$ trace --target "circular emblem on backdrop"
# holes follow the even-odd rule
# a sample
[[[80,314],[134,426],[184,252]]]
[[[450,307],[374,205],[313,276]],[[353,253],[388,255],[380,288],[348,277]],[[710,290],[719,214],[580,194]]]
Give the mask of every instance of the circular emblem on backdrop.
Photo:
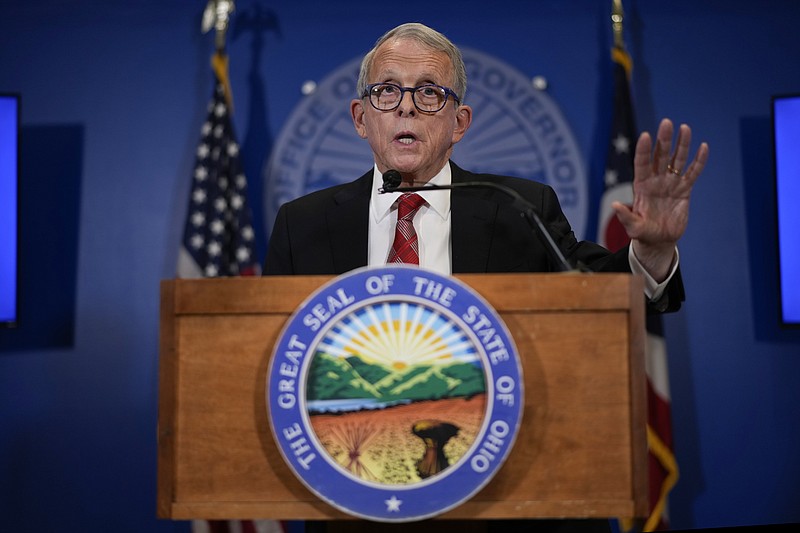
[[[363,268],[336,278],[313,293],[292,315],[276,343],[267,375],[267,401],[271,430],[285,461],[301,481],[322,500],[351,515],[376,521],[397,522],[425,519],[443,513],[470,498],[494,476],[512,448],[521,419],[523,395],[520,365],[515,345],[500,317],[479,295],[458,280],[415,267],[389,266],[376,269]]]
[[[465,102],[474,108],[473,123],[464,138],[455,147],[452,159],[461,167],[474,172],[509,175],[536,180],[552,186],[558,195],[563,210],[577,236],[581,239],[586,225],[588,198],[586,174],[576,141],[558,106],[545,92],[534,88],[529,78],[511,66],[488,54],[461,47],[467,71],[468,87]],[[318,189],[351,181],[359,177],[374,164],[368,143],[356,134],[348,107],[354,97],[361,57],[342,65],[318,84],[317,89],[298,104],[278,136],[265,169],[264,206],[266,235],[270,235],[277,210],[283,203]]]

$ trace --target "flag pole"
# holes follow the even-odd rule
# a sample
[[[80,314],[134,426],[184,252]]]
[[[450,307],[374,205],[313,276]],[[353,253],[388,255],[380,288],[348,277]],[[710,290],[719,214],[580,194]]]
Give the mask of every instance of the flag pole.
[[[613,0],[611,20],[612,20],[612,27],[614,38],[614,43],[616,48],[624,49],[623,28],[624,12],[622,4],[622,0]]]
[[[235,11],[235,4],[233,0],[209,0],[203,14],[201,26],[203,33],[207,33],[212,27],[216,29],[215,41],[217,53],[225,54],[226,36],[227,30],[231,14]]]
[[[611,17],[614,42],[611,52],[613,60],[624,68],[627,77],[630,82],[632,67],[632,61],[625,48],[623,29],[624,16],[624,12],[622,4],[622,0],[612,0],[612,13]]]
[[[211,28],[215,28],[215,43],[216,51],[211,60],[212,67],[224,90],[225,98],[229,106],[233,109],[232,91],[230,85],[228,74],[228,58],[226,52],[226,39],[230,18],[235,9],[235,2],[231,0],[209,0],[203,14],[201,26],[202,32],[207,33]]]

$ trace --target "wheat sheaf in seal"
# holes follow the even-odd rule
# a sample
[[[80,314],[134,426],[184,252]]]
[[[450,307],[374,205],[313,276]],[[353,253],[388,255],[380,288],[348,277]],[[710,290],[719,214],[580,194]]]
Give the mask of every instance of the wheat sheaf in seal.
[[[492,479],[512,449],[521,421],[524,395],[520,361],[513,339],[496,311],[474,290],[459,280],[419,268],[402,265],[360,269],[333,279],[311,295],[288,320],[274,348],[267,376],[267,405],[272,433],[284,459],[298,479],[323,501],[352,516],[383,522],[408,522],[433,517],[464,503]]]

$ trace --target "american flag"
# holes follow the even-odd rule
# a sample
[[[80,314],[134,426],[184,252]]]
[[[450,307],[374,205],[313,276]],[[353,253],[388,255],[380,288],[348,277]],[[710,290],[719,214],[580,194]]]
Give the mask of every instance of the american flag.
[[[255,235],[247,195],[247,182],[240,159],[239,148],[232,122],[231,98],[226,55],[217,53],[212,58],[215,80],[214,92],[208,106],[206,119],[201,130],[201,138],[196,151],[189,205],[178,262],[178,276],[184,278],[260,275],[260,266],[255,253]],[[284,533],[282,522],[270,520],[193,520],[192,533]]]
[[[647,427],[649,484],[649,515],[643,527],[644,531],[667,529],[669,525],[667,498],[669,492],[677,481],[678,473],[677,463],[674,457],[671,422],[671,405],[669,389],[666,345],[663,337],[661,316],[647,316],[648,337],[645,351],[646,363],[648,411]],[[598,242],[614,252],[628,244],[629,238],[610,205],[615,201],[631,205],[633,198],[633,167],[636,133],[629,80],[633,62],[623,47],[615,46],[611,49],[614,68],[614,105],[610,139],[604,175],[605,189],[600,202],[598,228]]]
[[[217,54],[212,61],[215,72],[215,87],[201,132],[201,137],[196,153],[189,204],[178,263],[178,276],[186,278],[247,275],[256,275],[260,273],[260,266],[255,253],[255,234],[247,198],[247,181],[240,162],[239,147],[232,123],[227,67],[227,57]]]

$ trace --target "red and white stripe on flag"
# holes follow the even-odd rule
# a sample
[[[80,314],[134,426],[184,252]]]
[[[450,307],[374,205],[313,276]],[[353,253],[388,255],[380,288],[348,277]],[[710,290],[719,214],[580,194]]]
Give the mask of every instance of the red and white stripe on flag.
[[[648,330],[645,357],[647,381],[648,415],[647,435],[649,455],[649,486],[650,514],[644,526],[644,531],[651,531],[669,529],[669,517],[667,501],[668,494],[678,480],[678,467],[673,451],[673,444],[671,418],[671,405],[666,344],[661,327],[661,318],[658,316],[648,317]]]

